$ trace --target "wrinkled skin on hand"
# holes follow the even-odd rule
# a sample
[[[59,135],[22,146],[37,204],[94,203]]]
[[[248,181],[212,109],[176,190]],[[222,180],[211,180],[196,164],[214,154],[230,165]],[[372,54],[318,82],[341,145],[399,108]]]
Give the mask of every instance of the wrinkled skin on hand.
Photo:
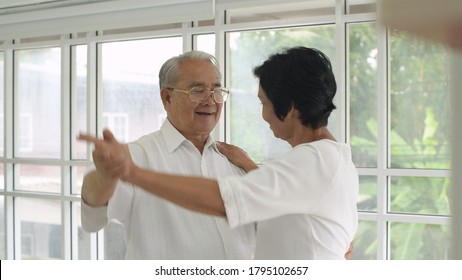
[[[233,163],[235,165],[242,168],[247,172],[248,172],[254,169],[259,168],[258,167],[250,158],[244,150],[236,146],[222,142],[216,142],[218,148],[221,153],[227,157],[229,161]]]
[[[109,181],[110,180],[121,179],[123,180],[129,176],[130,172],[134,165],[129,152],[127,144],[119,143],[115,138],[111,131],[107,130],[103,130],[103,140],[87,134],[82,133],[78,135],[78,139],[94,144],[93,159],[95,166],[100,175],[101,179]]]

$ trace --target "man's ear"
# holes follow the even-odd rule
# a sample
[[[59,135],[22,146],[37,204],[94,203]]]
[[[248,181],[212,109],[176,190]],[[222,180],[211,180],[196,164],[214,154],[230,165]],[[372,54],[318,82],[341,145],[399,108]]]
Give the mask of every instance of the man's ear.
[[[170,90],[166,88],[162,88],[160,92],[161,99],[164,106],[164,107],[169,104],[170,104],[171,92]]]

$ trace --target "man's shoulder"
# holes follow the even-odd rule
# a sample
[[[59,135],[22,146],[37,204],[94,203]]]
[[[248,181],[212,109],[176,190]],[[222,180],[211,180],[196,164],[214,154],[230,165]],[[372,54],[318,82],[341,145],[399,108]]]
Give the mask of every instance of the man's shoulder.
[[[163,141],[162,133],[159,130],[142,136],[136,140],[133,141],[128,143],[129,148],[131,152],[135,151],[136,150],[150,150],[154,149],[160,145]]]
[[[231,162],[222,154],[217,150],[211,148],[212,152],[210,154],[214,155],[213,156],[213,160],[211,161],[215,167],[216,168],[222,168],[220,176],[239,175],[244,175],[246,172],[241,168],[235,165]]]
[[[133,145],[131,144],[138,145],[144,145],[152,143],[158,141],[162,139],[162,134],[160,130],[159,130],[146,134],[131,142],[129,142],[129,145]]]

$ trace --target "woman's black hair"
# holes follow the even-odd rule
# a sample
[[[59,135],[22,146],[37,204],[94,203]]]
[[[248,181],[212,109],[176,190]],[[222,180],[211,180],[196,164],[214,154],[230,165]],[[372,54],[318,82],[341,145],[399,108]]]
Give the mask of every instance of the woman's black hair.
[[[302,124],[316,129],[327,125],[330,114],[336,107],[333,103],[333,99],[336,93],[337,87],[331,64],[329,58],[319,50],[313,48],[299,47],[293,47],[272,55],[261,65],[254,69],[254,74],[260,81],[260,85],[273,105],[274,111],[276,115],[280,120],[284,120],[289,110],[293,107],[299,111]]]

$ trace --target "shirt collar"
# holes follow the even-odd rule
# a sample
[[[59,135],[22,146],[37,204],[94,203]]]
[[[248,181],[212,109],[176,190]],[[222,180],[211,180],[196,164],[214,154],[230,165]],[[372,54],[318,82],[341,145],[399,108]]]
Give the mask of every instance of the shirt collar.
[[[188,141],[171,123],[167,118],[162,125],[160,129],[167,147],[168,152],[171,153],[174,151],[186,141]],[[205,145],[204,150],[208,148],[210,146],[212,146],[215,151],[219,152],[217,147],[216,146],[215,141],[211,135],[209,135]]]

